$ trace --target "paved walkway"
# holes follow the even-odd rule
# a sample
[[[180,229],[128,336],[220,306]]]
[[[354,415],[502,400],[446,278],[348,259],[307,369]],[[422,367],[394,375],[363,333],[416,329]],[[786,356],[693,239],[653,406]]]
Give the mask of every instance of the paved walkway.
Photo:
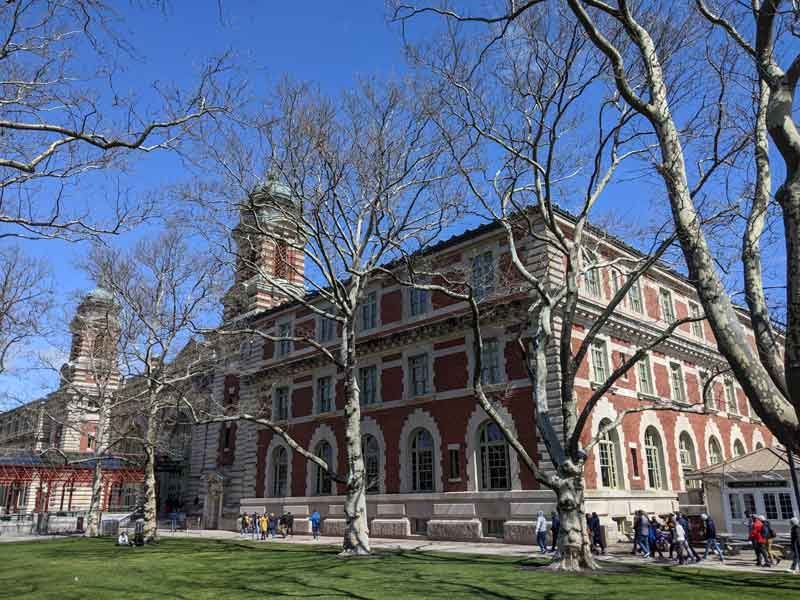
[[[542,556],[540,552],[532,546],[485,542],[435,541],[420,537],[404,539],[370,538],[372,548],[378,550],[434,552],[446,552],[514,557]],[[729,571],[786,574],[791,564],[791,560],[782,560],[779,565],[768,568],[756,567],[753,553],[745,552],[738,555],[726,557],[724,564],[715,556],[699,563],[686,564],[687,567],[709,568]],[[609,564],[630,565],[678,566],[676,562],[665,559],[647,560],[630,554],[631,544],[611,544],[608,554],[598,557],[601,562]],[[168,530],[159,530],[159,535],[164,538],[175,537],[234,540],[251,540],[250,536],[243,537],[237,532],[214,530],[179,531],[173,534]],[[322,536],[319,540],[314,540],[306,535],[299,535],[292,538],[260,541],[256,543],[280,543],[326,545],[335,546],[341,543],[341,537]]]

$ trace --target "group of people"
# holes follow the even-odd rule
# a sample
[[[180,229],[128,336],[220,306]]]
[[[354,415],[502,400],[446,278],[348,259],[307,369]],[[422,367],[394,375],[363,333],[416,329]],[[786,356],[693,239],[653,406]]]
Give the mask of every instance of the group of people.
[[[549,528],[551,535],[551,546],[549,550],[547,541],[548,523],[543,511],[539,511],[537,516],[536,527],[536,540],[540,550],[543,553],[557,553],[558,538],[560,531],[560,520],[556,511],[552,511],[550,515],[550,523]],[[601,524],[600,519],[596,512],[586,515],[587,529],[593,553],[605,554],[606,550],[606,543],[602,533]]]
[[[274,538],[279,534],[284,538],[293,535],[294,515],[289,511],[279,517],[273,513],[265,514],[252,513],[252,515],[242,514],[240,521],[240,532],[243,537],[250,536],[255,540],[261,539]]]
[[[685,564],[692,561],[699,562],[708,558],[709,552],[716,553],[722,563],[724,558],[722,549],[717,540],[716,524],[712,518],[705,514],[701,515],[703,525],[705,544],[705,551],[702,559],[689,542],[689,525],[687,517],[679,512],[671,513],[662,521],[657,515],[648,515],[645,511],[637,510],[634,517],[634,539],[631,554],[641,553],[643,558],[664,558],[666,552],[670,560],[677,560],[679,564]]]
[[[781,559],[773,545],[776,534],[769,521],[762,515],[751,514],[749,511],[745,513],[749,534],[748,538],[752,545],[755,555],[757,566],[764,566],[769,567],[779,564]],[[795,523],[797,520],[795,517],[792,521],[792,530],[794,536],[795,534]],[[797,555],[795,551],[795,564],[792,569],[797,566]]]

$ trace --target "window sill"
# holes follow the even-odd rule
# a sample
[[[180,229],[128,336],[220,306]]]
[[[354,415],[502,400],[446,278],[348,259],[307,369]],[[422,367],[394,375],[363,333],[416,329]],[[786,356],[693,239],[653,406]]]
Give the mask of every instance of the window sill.
[[[456,478],[450,478],[449,477],[448,482],[452,483],[461,482],[462,480],[461,476]]]
[[[641,400],[645,400],[657,402],[661,400],[662,399],[658,396],[641,392],[637,392],[637,397]]]

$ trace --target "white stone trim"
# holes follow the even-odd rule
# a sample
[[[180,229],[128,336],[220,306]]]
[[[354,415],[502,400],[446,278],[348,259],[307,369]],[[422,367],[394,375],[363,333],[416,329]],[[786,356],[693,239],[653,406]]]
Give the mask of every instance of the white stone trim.
[[[755,451],[758,443],[761,443],[762,447],[766,448],[767,445],[762,432],[759,428],[755,428],[753,432],[751,450]]]
[[[327,368],[313,371],[312,384],[312,414],[316,416],[322,414],[328,415],[336,412],[336,395],[338,380],[335,367]],[[318,380],[325,377],[331,377],[331,410],[323,412],[320,411],[319,405],[320,399],[318,395]]]
[[[668,439],[658,416],[652,411],[646,411],[641,413],[640,422],[639,441],[641,450],[643,471],[641,474],[646,489],[652,489],[649,484],[649,478],[647,474],[647,458],[645,440],[645,433],[648,427],[653,426],[658,433],[660,437],[662,445],[662,458],[665,478],[663,490],[672,490],[671,471],[668,447]]]
[[[332,451],[332,464],[328,466],[335,472],[337,471],[338,447],[336,437],[333,430],[326,422],[318,426],[313,433],[308,446],[308,450],[313,453],[316,453],[316,448],[319,443],[324,440],[330,444]],[[306,496],[311,497],[318,496],[314,493],[315,487],[316,465],[310,461],[306,461]],[[332,486],[331,495],[337,495],[337,482],[331,481]]]
[[[360,369],[370,367],[375,367],[376,371],[376,381],[375,402],[368,405],[361,404],[361,408],[362,412],[370,409],[383,403],[382,392],[382,370],[385,365],[381,361],[380,356],[373,356],[365,359],[359,359],[356,364],[356,384],[359,389],[359,399],[361,394],[360,383]]]
[[[736,440],[739,440],[742,444],[744,448],[745,454],[748,454],[748,450],[744,435],[739,427],[738,423],[733,423],[730,431],[729,440],[729,457],[735,457],[734,447]]]
[[[466,445],[465,450],[466,460],[467,490],[471,492],[479,491],[478,459],[477,455],[479,446],[477,437],[479,428],[490,418],[481,406],[476,406],[468,422],[466,432]],[[517,453],[510,446],[508,449],[510,490],[521,490],[520,467]],[[496,405],[495,407],[504,424],[510,429],[516,438],[517,430],[513,418],[507,409],[501,405]]]
[[[363,417],[361,424],[361,436],[368,435],[372,435],[377,441],[379,448],[379,454],[378,493],[382,494],[386,493],[385,481],[386,475],[386,446],[384,436],[382,430],[376,420],[372,417]]]
[[[604,396],[597,403],[592,413],[591,437],[593,440],[599,430],[600,424],[603,420],[608,419],[613,423],[618,417],[618,413],[611,402]],[[623,490],[628,489],[627,450],[628,447],[623,429],[620,423],[615,429],[618,439],[618,449],[617,464],[621,486],[614,489]],[[597,489],[607,489],[602,487],[600,483],[602,481],[600,469],[599,450],[599,444],[595,446],[594,455],[595,470],[597,485]]]
[[[437,423],[428,411],[418,408],[408,415],[403,425],[398,443],[400,448],[399,457],[400,493],[412,493],[411,484],[410,438],[412,433],[418,429],[427,429],[433,438],[434,450],[433,466],[434,470],[434,492],[443,492],[443,486],[442,480],[443,474],[441,445],[442,445],[441,437]]]
[[[680,438],[683,433],[687,433],[692,443],[694,451],[695,468],[700,468],[700,458],[699,453],[700,447],[698,443],[692,426],[688,418],[685,414],[679,414],[676,420],[674,430],[674,446],[677,458],[677,463],[679,467],[679,473],[680,490],[686,490],[683,468],[680,458]]]
[[[713,435],[719,443],[722,454],[722,461],[726,460],[725,452],[725,448],[722,435],[717,424],[713,420],[708,419],[705,426],[704,435],[706,465],[711,465],[710,456],[710,440]]]
[[[278,388],[285,388],[288,390],[287,397],[287,422],[293,420],[293,395],[296,387],[300,389],[301,385],[295,386],[290,378],[281,378],[273,383],[270,393],[271,397],[271,402],[272,418],[279,422],[284,420],[275,419],[275,411],[276,405],[275,401]]]
[[[605,334],[596,334],[590,345],[586,354],[588,369],[588,380],[590,385],[595,384],[593,385],[603,384],[605,381],[596,381],[593,379],[594,369],[594,362],[592,350],[592,346],[597,342],[602,342],[605,350],[605,361],[606,379],[608,379],[613,370],[611,351],[611,337]],[[602,286],[602,277],[601,279],[601,288]]]
[[[495,338],[498,340],[500,356],[499,357],[500,381],[495,384],[486,384],[484,387],[490,391],[496,388],[492,386],[504,386],[508,381],[508,377],[505,352],[507,341],[504,327],[486,327],[484,330],[482,327],[481,335],[484,342],[488,339]],[[467,390],[473,389],[473,381],[475,366],[475,360],[473,347],[475,336],[471,331],[466,333],[464,351],[467,357],[466,365],[467,371]]]
[[[434,373],[435,359],[433,349],[433,343],[425,343],[410,347],[406,347],[402,353],[403,385],[403,399],[407,401],[419,398],[425,398],[430,397],[436,394]],[[423,354],[427,354],[428,360],[428,393],[421,396],[415,396],[413,392],[413,382],[409,362],[411,357],[417,356]]]
[[[264,479],[265,484],[264,496],[267,498],[275,498],[271,494],[274,482],[273,479],[273,453],[277,447],[282,447],[286,449],[287,453],[287,486],[286,484],[287,497],[292,496],[292,473],[293,451],[280,436],[273,434],[271,441],[266,450],[265,463],[265,467],[266,471]]]

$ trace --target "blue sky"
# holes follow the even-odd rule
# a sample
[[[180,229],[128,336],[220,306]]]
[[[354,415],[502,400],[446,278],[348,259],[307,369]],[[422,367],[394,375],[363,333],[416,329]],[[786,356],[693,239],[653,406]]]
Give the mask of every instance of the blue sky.
[[[231,50],[254,95],[267,95],[270,85],[285,74],[319,84],[323,91],[332,93],[349,88],[360,75],[388,77],[405,72],[401,40],[398,28],[387,24],[383,0],[349,0],[342,2],[222,1],[222,16],[215,0],[173,0],[165,13],[123,0],[117,3],[121,30],[126,32],[142,59],[133,63],[125,57],[125,72],[117,76],[117,85],[123,90],[135,90],[147,103],[150,83],[157,81],[189,86],[206,58]],[[162,153],[138,157],[132,170],[126,174],[109,173],[84,181],[73,190],[73,197],[102,212],[108,195],[118,188],[132,195],[143,194],[186,179],[186,175],[176,157]],[[654,210],[655,202],[663,198],[662,182],[652,179],[615,184],[597,217],[600,222],[618,232],[664,218],[663,203],[660,210]],[[25,244],[27,252],[46,258],[52,266],[60,307],[54,315],[62,320],[62,336],[53,339],[63,347],[65,328],[77,295],[94,286],[77,266],[88,250],[88,245],[49,241]],[[40,372],[25,371],[0,379],[0,387],[27,398],[38,397],[54,380]],[[129,245],[141,231],[108,240],[111,244]],[[608,221],[602,217],[602,212],[618,215]],[[426,23],[416,23],[417,33]]]

